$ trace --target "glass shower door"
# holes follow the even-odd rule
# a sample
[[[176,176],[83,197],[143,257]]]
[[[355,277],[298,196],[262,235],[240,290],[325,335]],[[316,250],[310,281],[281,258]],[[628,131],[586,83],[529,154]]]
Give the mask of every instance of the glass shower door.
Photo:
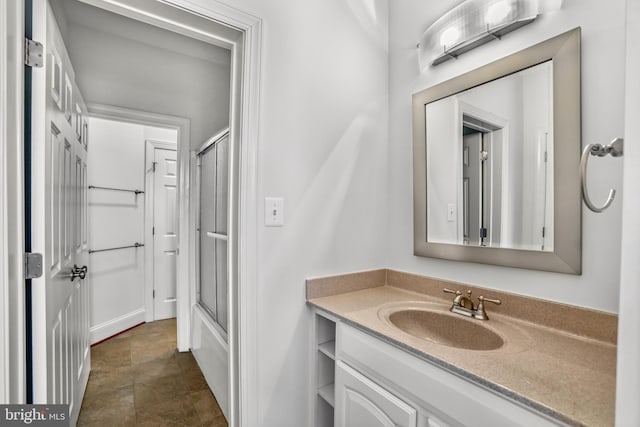
[[[199,178],[199,260],[198,303],[211,317],[215,324],[219,327],[226,337],[227,327],[227,311],[228,270],[227,266],[228,254],[228,207],[229,139],[227,134],[210,145],[198,154]]]

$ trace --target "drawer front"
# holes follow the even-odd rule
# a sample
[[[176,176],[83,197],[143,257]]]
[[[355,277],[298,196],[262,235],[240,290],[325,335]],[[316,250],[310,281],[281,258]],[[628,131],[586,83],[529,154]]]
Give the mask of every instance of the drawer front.
[[[510,427],[553,426],[564,425],[539,414],[431,364],[344,323],[339,322],[337,326],[336,359],[344,361],[406,401],[445,421],[449,424],[462,426],[485,425]]]

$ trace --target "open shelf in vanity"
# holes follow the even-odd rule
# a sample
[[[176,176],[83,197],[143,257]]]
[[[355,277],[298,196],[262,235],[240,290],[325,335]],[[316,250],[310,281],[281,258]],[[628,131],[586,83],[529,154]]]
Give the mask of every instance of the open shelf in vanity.
[[[329,427],[334,426],[335,385],[334,387],[335,369],[335,351],[336,321],[323,313],[315,311],[315,352],[314,356],[316,373],[315,392],[315,413],[316,421],[315,425],[319,427]]]

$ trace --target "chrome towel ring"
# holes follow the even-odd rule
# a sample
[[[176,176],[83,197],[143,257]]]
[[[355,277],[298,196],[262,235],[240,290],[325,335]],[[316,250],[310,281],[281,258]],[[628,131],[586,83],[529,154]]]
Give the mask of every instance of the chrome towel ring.
[[[624,142],[623,138],[615,138],[609,145],[605,146],[598,144],[588,144],[583,151],[581,158],[580,167],[582,190],[582,196],[585,203],[590,210],[597,213],[601,213],[609,207],[615,198],[616,193],[616,189],[610,189],[607,200],[602,207],[595,206],[591,201],[588,193],[587,182],[587,167],[589,155],[603,157],[609,154],[614,157],[619,157],[623,155]]]

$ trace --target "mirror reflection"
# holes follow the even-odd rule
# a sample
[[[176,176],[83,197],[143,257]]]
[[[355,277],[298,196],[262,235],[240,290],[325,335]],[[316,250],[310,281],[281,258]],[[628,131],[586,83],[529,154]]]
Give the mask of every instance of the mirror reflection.
[[[545,62],[430,103],[426,104],[427,242],[483,247],[492,247],[553,252],[554,221],[553,128],[553,60]]]

